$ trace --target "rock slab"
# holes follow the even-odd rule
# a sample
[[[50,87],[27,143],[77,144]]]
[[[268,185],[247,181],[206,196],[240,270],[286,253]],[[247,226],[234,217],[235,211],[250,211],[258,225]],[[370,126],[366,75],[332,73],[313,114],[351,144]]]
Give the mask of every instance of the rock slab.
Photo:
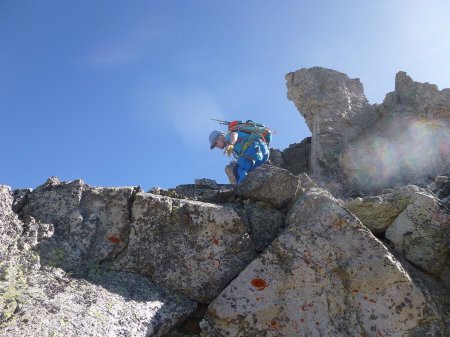
[[[346,211],[327,191],[313,188],[302,196],[291,209],[287,219],[288,227],[272,244],[269,248],[248,266],[224,291],[210,306],[202,326],[204,330],[203,336],[345,336],[396,336],[413,335],[417,329],[421,329],[427,305],[424,295],[412,282],[408,275],[398,262],[378,240],[352,214]]]

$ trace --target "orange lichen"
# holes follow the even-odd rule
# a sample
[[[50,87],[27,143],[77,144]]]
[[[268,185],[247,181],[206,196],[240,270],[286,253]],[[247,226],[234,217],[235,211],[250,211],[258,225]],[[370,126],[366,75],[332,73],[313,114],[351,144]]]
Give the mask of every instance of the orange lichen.
[[[260,291],[265,289],[268,285],[266,281],[260,278],[254,278],[256,279],[252,279],[251,284],[256,288]]]
[[[213,235],[211,238],[211,242],[216,245],[220,245],[219,244],[220,241]]]
[[[343,219],[338,219],[332,224],[332,228],[333,227],[337,229],[343,229],[346,225],[346,221]]]
[[[119,244],[121,241],[120,237],[116,235],[112,235],[106,238],[111,242],[115,244]]]

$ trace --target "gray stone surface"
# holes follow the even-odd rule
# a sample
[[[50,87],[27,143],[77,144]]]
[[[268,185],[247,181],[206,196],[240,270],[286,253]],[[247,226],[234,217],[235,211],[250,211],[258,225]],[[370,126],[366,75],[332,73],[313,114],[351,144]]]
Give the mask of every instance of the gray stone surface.
[[[10,282],[6,286],[2,280],[0,286],[6,287],[6,292],[2,294],[3,298],[14,299],[16,307],[1,318],[0,335],[14,337],[71,336],[75,337],[82,336],[163,336],[189,316],[196,308],[196,303],[178,294],[172,293],[154,285],[142,276],[119,272],[120,273],[98,271],[88,280],[72,278],[59,268],[43,269],[34,273],[25,272],[16,276],[15,280]]]
[[[27,196],[27,201],[20,210],[21,215],[34,217],[38,222],[52,224],[55,229],[55,236],[37,246],[44,263],[80,273],[90,264],[112,259],[128,245],[128,234],[130,230],[130,206],[135,189],[131,187],[115,188],[95,188],[91,187],[80,180],[76,180],[72,182],[61,182],[56,178],[51,178],[43,185],[30,192]]]
[[[20,234],[22,230],[22,225],[17,216],[12,210],[13,198],[12,193],[10,187],[4,185],[0,185],[0,264],[5,260],[8,252],[8,248],[16,241]]]
[[[128,248],[119,257],[118,261],[114,263],[114,268],[130,270],[148,275],[155,283],[178,291],[195,300],[203,303],[212,301],[245,266],[254,259],[256,255],[254,246],[241,219],[231,206],[214,204],[188,200],[173,199],[148,193],[138,193],[132,207],[132,221]]]
[[[450,89],[439,90],[435,85],[415,82],[404,72],[398,72],[395,79],[395,91],[387,94],[383,104],[369,105],[366,98],[361,84],[358,79],[350,79],[344,74],[328,69],[316,67],[308,69],[302,69],[286,75],[288,98],[294,102],[312,132],[311,149],[311,168],[313,178],[327,182],[331,178],[343,186],[341,194],[378,194],[385,188],[398,187],[410,184],[426,187],[430,182],[430,178],[450,170]]]
[[[364,94],[363,86],[358,79],[351,79],[345,74],[333,70],[317,67],[304,69],[285,75],[288,92],[288,99],[292,100],[301,114],[312,133],[311,152],[311,168],[313,176],[317,177],[324,176],[335,176],[339,171],[339,155],[344,148],[345,144],[358,138],[364,129],[374,123],[378,117],[376,111],[368,102]]]
[[[303,173],[310,174],[311,172],[311,165],[310,161],[311,157],[311,137],[306,137],[302,142],[289,145],[290,146],[282,151],[282,157],[283,161],[281,167],[286,169],[295,175]]]
[[[417,336],[418,328],[426,334],[436,327],[428,325],[428,320],[437,320],[436,316],[426,314],[428,305],[422,292],[412,281],[400,264],[388,251],[352,214],[347,211],[326,191],[319,189],[312,189],[301,196],[291,210],[287,218],[288,227],[265,252],[252,262],[216,299],[210,306],[205,319],[202,323],[203,336],[337,336]],[[433,336],[446,333],[438,330]]]
[[[80,189],[86,188],[82,182],[64,183],[51,179],[46,185],[36,189],[36,193],[28,195],[28,203],[21,206],[22,222],[12,210],[13,203],[11,190],[5,186],[0,186],[0,235],[2,259],[0,261],[0,336],[22,337],[61,336],[162,336],[184,321],[198,307],[195,302],[178,293],[156,286],[143,276],[131,273],[107,271],[99,264],[89,264],[81,259],[89,256],[80,254],[74,264],[78,266],[84,265],[83,274],[75,275],[53,265],[58,264],[71,270],[74,265],[66,265],[61,261],[66,260],[65,253],[70,252],[69,247],[64,244],[71,240],[81,240],[82,233],[77,230],[86,224],[78,217],[72,218],[67,214],[80,214],[88,218],[95,213],[97,217],[96,223],[99,240],[102,241],[107,233],[102,231],[104,227],[115,229],[120,228],[119,223],[126,220],[118,210],[125,189],[87,189],[84,199],[80,197]],[[38,222],[25,211],[30,211],[48,221],[54,221],[54,224]],[[82,245],[72,245],[78,254]],[[81,200],[88,204],[78,209]],[[50,254],[42,259],[43,251]],[[54,215],[45,213],[47,207]],[[97,252],[103,253],[99,243]],[[92,241],[97,240],[94,234]],[[105,256],[101,253],[99,259]],[[70,233],[66,232],[70,227]]]
[[[206,178],[170,189],[153,188],[151,193],[143,193],[140,187],[101,188],[89,186],[82,181],[62,182],[54,177],[35,189],[12,190],[0,185],[0,336],[183,336],[200,334],[198,324],[210,302],[207,315],[201,324],[204,336],[342,336],[381,336],[440,337],[449,335],[450,243],[450,184],[450,89],[440,90],[432,84],[415,82],[403,72],[397,73],[394,92],[388,94],[382,104],[369,105],[360,82],[336,71],[315,67],[286,75],[289,99],[294,101],[311,130],[311,137],[282,151],[271,149],[271,165],[265,165],[252,172],[240,186],[223,185]],[[344,198],[346,202],[335,199],[326,191],[315,188],[315,183]],[[378,235],[384,243],[376,239],[370,231]],[[311,172],[314,182],[305,174]]]
[[[267,202],[277,208],[282,208],[287,206],[297,198],[302,193],[314,185],[310,178],[305,174],[295,176],[287,170],[271,165],[264,165],[249,173],[245,180],[237,186],[236,194],[244,198]]]
[[[284,220],[285,216],[280,212],[263,203],[260,202],[252,204],[244,205],[244,209],[248,220],[248,231],[253,242],[257,252],[261,252],[277,237],[284,225]]]
[[[363,224],[376,234],[385,232],[389,225],[395,220],[411,201],[414,193],[420,193],[424,190],[416,186],[411,185],[400,188],[396,191],[376,196],[373,196],[348,200],[345,205],[350,211],[360,219]]]
[[[424,190],[420,190],[412,194],[411,202],[407,206],[402,212],[387,229],[385,235],[404,256],[409,261],[430,273],[439,275],[443,270],[450,256],[449,246],[450,244],[450,211],[440,203],[436,196]]]

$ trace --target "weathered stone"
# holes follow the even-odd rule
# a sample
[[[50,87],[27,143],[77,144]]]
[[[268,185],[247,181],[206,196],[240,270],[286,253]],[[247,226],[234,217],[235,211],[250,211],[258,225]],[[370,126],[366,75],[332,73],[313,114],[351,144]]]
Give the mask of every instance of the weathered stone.
[[[283,163],[282,167],[288,170],[295,175],[303,173],[310,174],[311,170],[310,157],[311,159],[311,137],[307,137],[300,143],[292,144],[287,148],[283,150],[282,155]]]
[[[263,251],[278,235],[284,224],[284,215],[278,211],[261,204],[260,202],[256,204],[244,205],[244,209],[248,218],[249,224],[249,233],[257,252]]]
[[[292,100],[304,118],[312,133],[311,150],[311,169],[314,177],[329,176],[335,176],[339,171],[339,155],[344,148],[345,144],[359,137],[363,129],[373,124],[378,117],[374,108],[370,106],[364,94],[363,86],[358,79],[350,79],[344,74],[333,70],[317,67],[304,69],[285,75],[288,92],[288,99]]]
[[[216,195],[230,190],[232,186],[228,184],[218,184],[213,181],[211,182],[204,181],[193,184],[185,184],[176,186],[174,189],[168,189],[169,193],[158,193],[158,194],[175,198],[187,198],[193,200],[204,200],[215,199]],[[172,194],[169,192],[173,192]]]
[[[430,188],[438,197],[443,202],[450,205],[450,180],[449,175],[445,175],[447,176],[440,176],[436,177],[435,182],[431,183],[435,186],[430,186]]]
[[[10,187],[4,185],[0,185],[0,267],[2,262],[6,259],[6,255],[8,251],[8,247],[14,243],[18,238],[22,231],[22,225],[17,216],[12,210],[13,198],[12,193]],[[1,270],[0,275],[1,277]]]
[[[369,105],[365,97],[361,83],[357,80],[350,79],[344,74],[328,69],[315,67],[308,69],[303,69],[286,75],[289,99],[293,101],[304,118],[312,133],[311,148],[311,167],[313,177],[319,181],[331,178],[342,185],[343,194],[368,194],[379,193],[385,188],[402,186],[410,184],[426,187],[430,182],[430,177],[450,170],[450,89],[439,90],[435,85],[415,82],[403,72],[396,73],[395,91],[386,95],[384,103],[376,105]]]
[[[284,169],[282,169],[272,165],[264,165],[249,173],[245,180],[238,185],[236,191],[237,194],[245,198],[260,201],[268,202],[277,208],[281,208],[285,207],[306,190],[313,186],[314,184],[306,174],[296,176]]]
[[[396,74],[395,81],[395,91],[387,94],[385,99],[380,109],[383,114],[388,114],[395,110],[398,113],[403,113],[416,115],[429,119],[442,118],[446,119],[450,117],[450,89],[444,89],[440,91],[436,85],[428,83],[421,83],[413,81],[411,77],[407,75],[405,71],[400,71]]]
[[[449,251],[450,211],[444,207],[434,195],[424,190],[420,190],[412,194],[412,200],[405,209],[387,229],[385,234],[386,238],[392,242],[397,250],[403,253],[406,259],[430,273],[439,274],[443,269],[447,260],[450,258]]]
[[[96,271],[89,281],[81,279],[73,279],[60,269],[48,269],[33,273],[20,269],[15,278],[6,285],[0,280],[0,287],[5,286],[6,292],[0,295],[0,305],[3,298],[8,297],[7,305],[3,308],[0,327],[0,335],[12,337],[71,336],[163,336],[190,315],[196,309],[196,303],[182,296],[165,290],[152,284],[144,277],[128,273]]]
[[[128,244],[128,237],[130,229],[131,210],[135,189],[131,187],[111,188],[89,188],[85,187],[83,191],[80,208],[83,218],[83,225],[73,229],[70,234],[71,238],[80,242],[87,240],[85,247],[85,251],[86,259],[99,262],[116,257]]]
[[[241,270],[255,257],[255,248],[246,231],[244,224],[232,207],[187,200],[181,200],[145,193],[138,193],[132,207],[132,222],[128,248],[120,257],[119,261],[115,263],[115,268],[123,268],[148,275],[155,283],[178,291],[199,302],[211,302]]]
[[[411,201],[414,193],[420,193],[424,190],[414,186],[410,185],[393,192],[376,196],[352,199],[346,202],[345,206],[360,219],[362,223],[374,233],[384,233],[388,227],[408,205]]]
[[[385,245],[406,270],[413,280],[415,285],[419,287],[426,298],[427,304],[427,309],[423,321],[429,321],[425,326],[419,327],[409,335],[415,337],[430,336],[446,336],[450,335],[450,286],[444,287],[447,285],[439,283],[437,280],[416,267],[404,258],[400,252],[396,251],[391,242],[385,239],[382,241]]]
[[[435,180],[436,183],[441,184],[441,183],[445,185],[445,184],[449,182],[449,177],[445,176],[437,176]]]
[[[78,180],[69,183],[61,182],[54,178],[28,194],[27,201],[20,211],[25,216],[31,216],[41,223],[52,223],[55,228],[55,236],[46,241],[41,243],[38,247],[43,263],[73,271],[83,272],[86,264],[96,263],[113,258],[126,247],[130,228],[130,205],[134,191],[133,187],[113,188],[93,188]]]
[[[201,178],[203,179],[195,179],[195,184],[196,188],[206,188],[215,189],[219,189],[219,187],[216,181],[211,179]]]
[[[13,201],[10,189],[5,186],[0,186],[0,249],[7,249],[7,255],[1,250],[2,256],[0,263],[0,335],[15,337],[28,336],[32,337],[51,336],[97,336],[101,335],[116,336],[162,336],[186,319],[196,309],[196,303],[181,295],[154,285],[144,277],[130,273],[105,271],[98,264],[86,269],[85,280],[79,277],[75,278],[61,269],[49,266],[46,260],[41,261],[39,246],[50,240],[54,240],[54,244],[64,245],[64,230],[58,236],[54,235],[53,225],[39,222],[26,213],[21,213],[25,223],[21,222],[12,210]],[[123,218],[116,211],[124,205],[119,205],[122,197],[126,197],[121,189],[96,189],[85,192],[80,213],[88,215],[95,209],[98,228],[98,236],[103,236],[102,227],[114,228]],[[73,194],[69,193],[77,184],[61,183],[53,179],[31,197],[31,203],[24,206],[28,211],[32,210],[37,214],[44,217],[45,207],[54,207],[49,200],[58,202],[60,206],[69,205],[70,212],[74,212]],[[71,219],[63,213],[68,210],[61,208],[55,218],[50,215],[45,219],[53,219],[60,228],[65,228],[64,219]],[[78,241],[80,234],[75,226],[72,233]],[[39,209],[38,204],[44,208]]]
[[[80,206],[84,184],[81,180],[77,180],[70,182],[60,182],[58,178],[52,176],[45,184],[40,186],[28,194],[28,201],[21,210],[21,214],[31,216],[44,223],[51,223],[55,225],[56,234],[64,235],[68,234],[73,229],[81,226],[83,218],[81,213]]]
[[[286,221],[288,225],[287,229],[223,291],[210,306],[203,325],[204,336],[265,336],[269,333],[280,336],[403,336],[426,324],[423,320],[427,306],[424,296],[397,261],[388,251],[352,214],[347,211],[326,191],[319,189],[312,189],[299,198],[291,210]]]
[[[270,163],[275,166],[283,168],[284,164],[283,161],[282,152],[278,149],[270,148]]]
[[[444,271],[446,261],[450,260],[448,246],[450,242],[449,236],[450,218],[450,211],[440,203],[437,197],[426,190],[409,184],[395,192],[378,196],[354,199],[347,202],[346,207],[354,214],[374,233],[381,233],[386,232],[386,237],[395,244],[396,249],[404,253],[408,260],[431,273],[447,275]]]

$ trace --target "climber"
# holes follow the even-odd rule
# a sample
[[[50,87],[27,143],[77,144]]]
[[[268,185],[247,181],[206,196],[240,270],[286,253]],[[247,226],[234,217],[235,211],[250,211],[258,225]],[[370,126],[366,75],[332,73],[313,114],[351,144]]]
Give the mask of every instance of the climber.
[[[225,149],[223,153],[229,156],[233,154],[237,161],[234,166],[233,171],[237,184],[241,183],[246,178],[247,174],[263,164],[269,159],[269,151],[268,144],[271,138],[270,130],[260,124],[249,121],[246,122],[237,121],[228,123],[229,127],[226,133],[216,130],[212,131],[209,137],[210,149],[218,148]]]

